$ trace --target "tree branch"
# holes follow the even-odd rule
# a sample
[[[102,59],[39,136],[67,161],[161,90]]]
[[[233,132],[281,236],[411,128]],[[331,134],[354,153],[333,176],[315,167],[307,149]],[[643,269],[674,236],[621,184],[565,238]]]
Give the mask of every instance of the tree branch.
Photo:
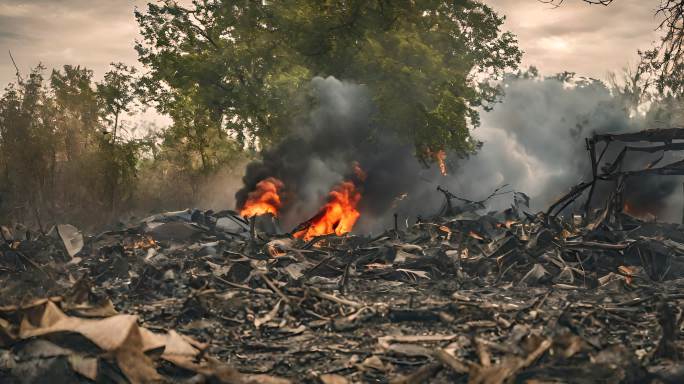
[[[21,76],[20,71],[11,53],[11,50],[8,50],[9,55],[13,65],[15,67],[16,73],[17,78],[20,84],[23,83],[23,80]]]
[[[614,0],[581,0],[584,2],[593,5],[600,5],[607,6],[611,4]],[[550,4],[557,8],[558,7],[559,7],[563,4],[564,0],[537,0],[540,2],[546,4]]]

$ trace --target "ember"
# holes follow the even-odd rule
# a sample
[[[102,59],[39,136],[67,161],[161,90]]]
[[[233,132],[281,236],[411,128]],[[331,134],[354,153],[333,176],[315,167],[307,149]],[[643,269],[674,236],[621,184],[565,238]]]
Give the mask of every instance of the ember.
[[[356,207],[361,198],[361,194],[357,190],[353,182],[349,181],[345,181],[337,186],[330,192],[328,201],[318,214],[307,223],[305,228],[295,233],[295,237],[308,240],[314,237],[334,233],[338,235],[342,235],[351,231],[360,214]]]
[[[256,189],[248,194],[247,200],[240,212],[241,216],[245,217],[249,217],[271,213],[276,217],[281,206],[281,199],[279,195],[280,190],[285,186],[278,178],[270,177],[257,183]]]
[[[497,222],[497,227],[511,229],[512,226],[519,223],[518,221],[514,220],[506,220],[506,221],[498,223]]]
[[[134,240],[133,242],[126,245],[126,248],[131,249],[139,249],[148,250],[146,249],[157,247],[157,244],[153,238],[149,236],[142,236],[139,238]]]
[[[355,177],[360,181],[365,181],[367,177],[367,176],[366,172],[362,169],[359,163],[355,161],[352,165],[353,172]]]
[[[645,221],[656,221],[656,216],[647,208],[640,207],[636,207],[629,203],[630,202],[625,202],[623,206],[623,211],[628,214],[634,217],[641,219]]]
[[[467,235],[472,238],[479,240],[485,240],[485,238],[481,235],[474,231],[469,231]]]

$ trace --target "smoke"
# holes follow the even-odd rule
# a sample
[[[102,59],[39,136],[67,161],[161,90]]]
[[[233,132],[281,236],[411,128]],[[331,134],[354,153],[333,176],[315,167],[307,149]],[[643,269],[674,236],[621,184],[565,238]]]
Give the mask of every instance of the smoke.
[[[218,170],[205,180],[197,187],[197,191],[194,195],[196,196],[191,203],[191,206],[219,211],[235,205],[235,199],[233,195],[225,193],[228,191],[234,191],[241,187],[241,172],[244,168],[246,164],[246,160],[241,159],[234,162],[228,167],[224,167]]]
[[[641,115],[634,116],[624,99],[614,94],[602,81],[581,79],[576,80],[558,77],[541,78],[533,76],[511,76],[504,82],[505,96],[501,104],[482,116],[482,126],[474,131],[474,136],[484,143],[479,153],[457,165],[458,176],[448,184],[452,190],[471,197],[486,196],[493,186],[509,183],[514,190],[527,193],[531,198],[532,211],[544,210],[572,187],[582,181],[591,179],[590,162],[584,139],[596,133],[621,133],[653,128],[651,119]],[[680,221],[681,204],[678,186],[682,184],[679,177],[648,176],[628,179],[624,198],[632,205],[654,214],[661,220]],[[625,162],[625,169],[641,169],[659,156],[630,153]],[[594,199],[595,205],[602,204],[613,186],[611,182],[600,183]],[[604,156],[604,160],[613,160],[624,145],[614,142]],[[511,202],[505,197],[493,202],[494,208],[503,208]],[[661,165],[673,160],[673,154],[665,154]]]
[[[432,196],[436,187],[429,182],[439,173],[436,169],[424,169],[415,158],[412,146],[402,142],[378,126],[373,118],[374,111],[368,90],[365,86],[341,81],[332,77],[324,78],[317,77],[312,80],[310,86],[310,95],[315,104],[308,115],[296,122],[289,136],[278,145],[263,152],[262,160],[248,165],[243,179],[244,187],[236,193],[237,206],[241,208],[249,191],[253,190],[258,182],[266,177],[273,176],[283,181],[285,185],[281,222],[288,228],[315,215],[326,199],[332,187],[342,181],[353,177],[353,164],[357,161],[368,176],[360,186],[363,197],[359,207],[362,216],[357,225],[358,230],[366,230],[380,228],[392,220],[391,206],[395,198],[407,193],[414,198],[426,189],[423,184],[429,184]],[[440,205],[439,196],[433,196],[436,204]]]
[[[646,118],[630,117],[630,109],[601,82],[589,80],[570,81],[560,77],[544,79],[521,75],[508,77],[504,82],[506,95],[493,111],[482,114],[482,125],[474,131],[474,136],[483,142],[482,150],[467,159],[449,158],[449,176],[442,176],[436,166],[426,168],[415,159],[412,145],[403,142],[377,124],[369,91],[365,86],[328,78],[315,78],[311,81],[309,98],[297,102],[314,101],[308,113],[295,121],[290,135],[278,145],[262,152],[262,160],[247,165],[242,188],[236,194],[236,204],[239,209],[258,182],[268,177],[276,177],[284,182],[282,222],[286,230],[313,216],[325,202],[329,192],[336,184],[353,177],[353,164],[357,161],[368,176],[360,186],[363,197],[360,204],[361,218],[354,229],[360,232],[374,231],[390,226],[395,213],[403,220],[437,213],[445,199],[435,188],[441,184],[459,196],[473,200],[484,199],[495,187],[509,183],[510,189],[527,193],[531,198],[531,210],[542,210],[580,181],[589,179],[590,167],[584,139],[596,132],[627,132],[646,128]],[[625,199],[654,211],[660,219],[678,220],[679,215],[665,200],[678,200],[673,193],[680,182],[676,178],[653,177],[630,180]],[[510,207],[512,196],[506,195],[491,200],[491,209]],[[625,164],[636,169],[644,166],[658,154],[631,159]],[[602,201],[610,185],[598,189],[596,201]],[[617,146],[606,154],[606,159],[614,157],[621,148]]]

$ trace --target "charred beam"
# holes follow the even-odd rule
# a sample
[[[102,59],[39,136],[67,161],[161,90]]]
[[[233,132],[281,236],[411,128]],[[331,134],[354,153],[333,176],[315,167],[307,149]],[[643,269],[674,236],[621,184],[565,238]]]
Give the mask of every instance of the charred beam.
[[[599,177],[603,180],[611,180],[619,178],[621,176],[629,177],[634,176],[651,174],[664,175],[684,175],[684,160],[680,160],[658,168],[648,168],[639,170],[629,171],[619,171],[608,174],[604,174]]]
[[[684,150],[684,143],[671,143],[669,144],[654,146],[637,147],[629,146],[625,147],[625,150],[635,152],[642,152],[653,153],[663,151],[673,151]]]
[[[598,163],[596,157],[596,143],[594,140],[586,139],[587,149],[589,152],[592,170],[592,183],[590,187],[586,202],[585,201],[584,209],[585,217],[588,217],[591,202],[594,192],[596,184]],[[561,212],[569,203],[569,202],[560,209]],[[603,156],[603,153],[600,155]]]
[[[631,142],[637,142],[641,141],[648,142],[670,142],[673,140],[684,140],[684,128],[670,128],[666,129],[651,129],[633,133],[617,134],[600,134],[594,135],[593,140],[597,142],[608,142],[612,141]]]
[[[581,195],[581,193],[595,183],[595,180],[590,182],[583,182],[579,184],[574,187],[565,195],[560,198],[549,207],[546,213],[547,221],[552,217],[554,217],[564,208]],[[557,207],[564,203],[567,203],[561,207],[563,207],[554,214],[552,214]]]

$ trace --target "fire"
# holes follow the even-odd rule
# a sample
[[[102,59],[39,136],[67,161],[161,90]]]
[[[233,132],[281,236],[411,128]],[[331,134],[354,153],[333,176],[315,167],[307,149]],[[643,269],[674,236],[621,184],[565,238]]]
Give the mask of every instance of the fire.
[[[352,181],[345,181],[334,188],[329,194],[328,201],[318,214],[311,219],[306,228],[294,233],[295,237],[306,240],[309,240],[316,236],[326,235],[334,233],[339,236],[351,231],[360,214],[356,207],[361,197],[361,193],[357,191],[356,187]]]
[[[434,153],[428,146],[425,151],[426,158],[431,158],[435,160],[438,164],[440,172],[443,176],[447,176],[448,172],[447,169],[446,160],[447,156],[445,150],[441,149]]]
[[[133,240],[132,242],[125,245],[124,247],[128,249],[141,249],[146,250],[150,248],[154,248],[158,245],[153,238],[148,236],[142,236],[137,239]]]
[[[446,162],[446,152],[443,150],[439,150],[439,151],[435,153],[435,158],[438,162],[440,171],[443,176],[447,176],[447,171]]]
[[[645,221],[655,221],[657,217],[653,214],[649,208],[641,206],[640,207],[636,207],[629,203],[630,202],[625,202],[623,206],[623,211],[631,216],[632,216]]]
[[[278,178],[270,177],[257,183],[256,189],[248,194],[247,200],[240,213],[244,217],[249,217],[271,213],[276,217],[281,206],[281,200],[279,193],[285,185]]]

